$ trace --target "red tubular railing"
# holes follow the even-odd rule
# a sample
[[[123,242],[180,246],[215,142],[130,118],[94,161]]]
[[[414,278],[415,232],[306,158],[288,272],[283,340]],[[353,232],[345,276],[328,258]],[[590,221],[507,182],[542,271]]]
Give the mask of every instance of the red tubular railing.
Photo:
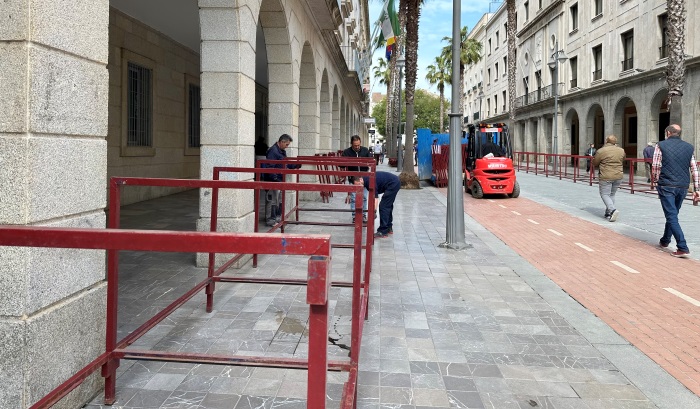
[[[551,174],[558,175],[560,179],[571,179],[575,182],[578,180],[587,180],[590,187],[597,182],[595,170],[592,163],[593,157],[578,155],[557,154],[557,155],[534,152],[514,152],[517,162],[517,170],[527,173],[533,172],[537,175],[543,171],[547,177]],[[649,183],[635,180],[636,168],[641,164],[642,166],[648,161],[642,158],[626,158],[623,168],[627,170],[627,182],[620,185],[620,189],[624,189],[629,190],[631,194],[638,192],[657,195],[656,186],[653,180]],[[591,160],[591,165],[588,174],[584,173],[585,177],[580,179],[581,169],[581,160]],[[557,170],[551,169],[548,164],[552,162],[552,157],[556,157],[559,165]],[[562,167],[562,163],[568,163],[570,160],[573,164],[573,167],[566,166]],[[692,193],[688,193],[685,200],[692,200]],[[540,162],[542,162],[542,169],[540,169]],[[545,160],[539,160],[541,156]]]
[[[212,228],[216,228],[218,189],[224,188],[317,191],[329,190],[359,194],[355,209],[356,215],[361,215],[363,188],[359,186],[274,182],[136,178],[111,178],[110,183],[109,229],[56,229],[36,227],[0,227],[0,245],[98,249],[106,249],[108,253],[107,274],[107,320],[105,352],[35,404],[31,408],[50,407],[79,385],[88,376],[100,367],[105,378],[105,403],[112,404],[116,396],[116,370],[121,359],[151,360],[309,369],[308,407],[325,408],[325,389],[326,369],[349,371],[348,381],[344,390],[353,392],[342,396],[342,407],[354,407],[362,330],[368,306],[372,235],[368,235],[365,275],[363,281],[360,266],[361,260],[362,218],[356,218],[355,231],[353,281],[353,314],[350,361],[327,361],[328,299],[328,288],[331,284],[329,259],[332,246],[328,235],[252,234],[205,232],[172,232],[129,230],[119,230],[120,210],[120,190],[122,186],[147,186],[209,188],[213,191]],[[309,332],[310,339],[308,359],[216,355],[129,350],[125,349],[201,290],[206,288],[208,312],[212,310],[215,281],[230,282],[280,282],[269,279],[219,277],[225,268],[215,270],[212,256],[206,278],[121,340],[117,339],[118,284],[118,254],[120,250],[220,253],[237,253],[236,259],[245,254],[265,254],[310,255],[307,280],[285,280],[291,284],[307,285],[307,302],[310,306]],[[360,172],[309,171],[294,168],[291,173],[353,176],[364,175]],[[237,171],[257,174],[266,172],[287,173],[288,169],[257,169],[233,168]],[[370,193],[375,189],[374,177],[370,177]],[[369,208],[373,213],[374,203],[371,199]]]
[[[141,359],[195,363],[263,365],[267,366],[308,368],[309,386],[307,397],[310,407],[325,408],[325,381],[323,389],[314,383],[325,379],[328,365],[326,347],[328,319],[328,285],[330,281],[329,264],[331,248],[329,235],[256,234],[102,229],[87,229],[14,226],[0,226],[0,246],[13,246],[88,249],[105,249],[115,254],[108,264],[107,288],[109,313],[107,318],[106,351],[33,405],[30,408],[47,408],[56,403],[100,367],[105,378],[105,404],[112,404],[115,399],[115,378],[120,359]],[[159,351],[133,351],[123,349],[138,338],[132,333],[120,342],[116,341],[117,318],[118,268],[115,253],[122,250],[177,252],[219,252],[226,253],[262,251],[266,254],[309,255],[307,302],[310,306],[310,351],[307,360],[264,357],[235,356],[227,357],[203,354],[168,353]],[[143,333],[165,317],[161,313],[135,331]],[[170,305],[181,304],[183,299],[189,299],[197,291],[191,291]],[[348,368],[348,363],[334,362],[330,366],[336,369]],[[201,289],[208,279],[194,288]]]

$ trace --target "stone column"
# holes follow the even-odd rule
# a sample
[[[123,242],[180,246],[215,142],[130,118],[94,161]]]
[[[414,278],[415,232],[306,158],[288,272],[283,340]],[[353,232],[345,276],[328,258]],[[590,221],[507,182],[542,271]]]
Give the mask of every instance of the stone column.
[[[108,38],[109,0],[68,0],[59,2],[20,0],[2,2],[0,17],[0,173],[0,224],[105,228],[108,108]],[[104,351],[106,304],[105,251],[0,247],[0,408],[26,408],[37,401]],[[81,407],[102,385],[99,371],[62,401],[60,407]]]
[[[337,100],[337,94],[336,98],[333,102],[332,116],[332,120],[331,145],[331,149],[333,153],[340,149],[340,111],[338,107],[339,103]]]
[[[255,112],[255,67],[256,23],[249,5],[243,4],[237,8],[235,0],[215,1],[200,1],[201,59],[201,138],[200,179],[212,179],[213,168],[219,166],[254,168]],[[252,232],[254,224],[254,194],[252,190],[231,189],[220,191],[218,207],[218,231],[237,232]],[[210,230],[211,194],[210,189],[202,189],[200,195],[200,217],[196,225],[199,231]],[[252,180],[252,174],[229,174],[221,176],[226,180]],[[279,135],[270,126],[270,141],[276,142]],[[206,265],[207,254],[199,254],[198,265]],[[228,260],[231,255],[218,255],[217,262]],[[278,114],[271,109],[269,113],[271,119]],[[275,98],[271,91],[269,99]]]

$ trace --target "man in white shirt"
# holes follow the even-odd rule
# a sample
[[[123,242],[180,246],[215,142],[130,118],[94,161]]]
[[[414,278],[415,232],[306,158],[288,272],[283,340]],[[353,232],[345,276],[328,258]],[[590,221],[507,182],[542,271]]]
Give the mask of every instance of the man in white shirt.
[[[378,165],[379,164],[383,154],[382,150],[382,146],[380,143],[376,143],[373,149],[373,155],[375,159],[376,164]]]

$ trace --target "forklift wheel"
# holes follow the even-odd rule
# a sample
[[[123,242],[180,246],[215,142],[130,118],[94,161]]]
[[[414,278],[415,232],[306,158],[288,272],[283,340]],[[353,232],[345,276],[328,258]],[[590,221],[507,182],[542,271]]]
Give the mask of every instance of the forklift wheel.
[[[520,193],[520,188],[518,182],[516,181],[514,185],[514,187],[512,193],[508,195],[511,198],[515,198],[519,197]]]
[[[475,180],[472,185],[471,191],[472,195],[475,199],[479,199],[483,198],[483,190],[479,183]]]

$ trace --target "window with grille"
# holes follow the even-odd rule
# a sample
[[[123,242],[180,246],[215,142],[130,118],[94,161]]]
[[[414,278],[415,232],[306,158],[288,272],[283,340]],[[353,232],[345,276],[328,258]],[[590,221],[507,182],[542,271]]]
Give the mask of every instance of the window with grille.
[[[571,88],[575,88],[578,86],[577,81],[577,57],[572,57],[569,59],[571,74],[571,81],[570,86]]]
[[[659,48],[660,58],[668,58],[668,15],[664,14],[659,16],[659,26],[661,33],[661,45]]]
[[[603,12],[603,0],[593,0],[594,2],[594,16],[597,16],[602,14]]]
[[[128,62],[127,87],[127,111],[128,115],[127,136],[127,146],[149,147],[153,147],[152,129],[153,115],[152,102],[153,104],[152,87],[152,70],[134,63]]]
[[[592,48],[594,68],[593,75],[593,81],[602,79],[602,44]]]
[[[629,30],[621,35],[621,37],[623,48],[623,55],[624,59],[622,61],[622,71],[631,70],[634,66],[633,54],[634,42],[633,30]]]
[[[188,91],[188,127],[187,131],[188,139],[188,148],[199,148],[201,144],[200,139],[200,129],[201,107],[201,94],[199,85],[194,84],[189,84]]]
[[[572,32],[578,30],[578,4],[576,3],[570,7],[571,26],[571,30]]]

